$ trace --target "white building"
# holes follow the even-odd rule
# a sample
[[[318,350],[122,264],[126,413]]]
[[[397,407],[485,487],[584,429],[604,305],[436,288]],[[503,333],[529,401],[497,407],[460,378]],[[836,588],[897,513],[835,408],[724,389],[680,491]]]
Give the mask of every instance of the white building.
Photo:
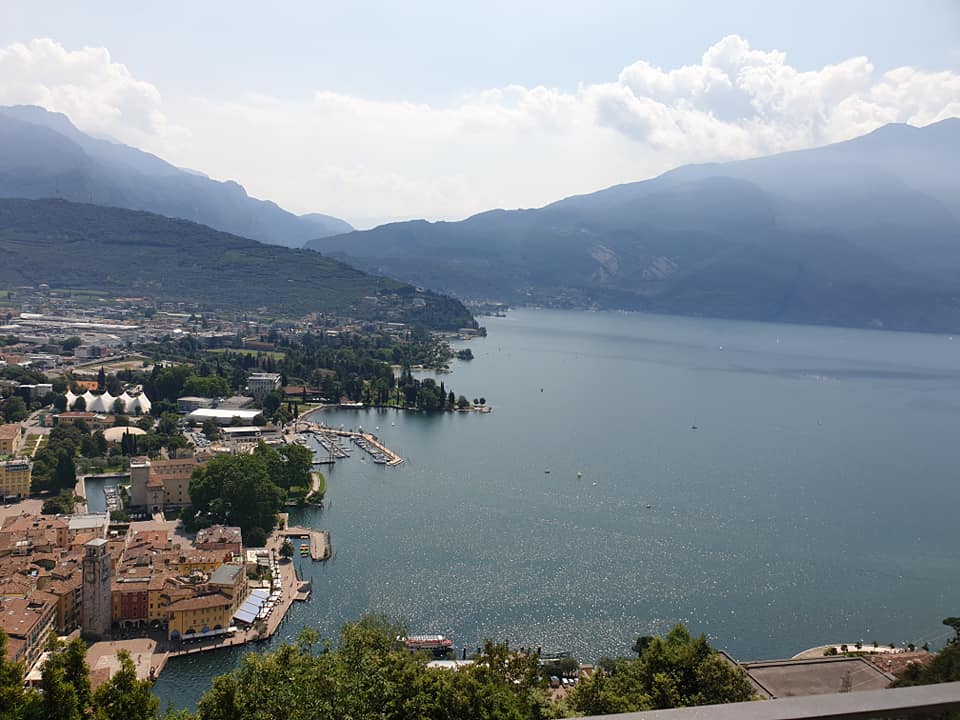
[[[260,410],[227,409],[217,408],[202,408],[192,411],[187,417],[187,419],[202,424],[205,420],[213,418],[219,425],[228,426],[232,423],[234,418],[239,418],[241,425],[254,425],[253,421],[256,416],[260,414]]]
[[[258,399],[275,390],[280,389],[281,376],[276,373],[252,373],[248,378],[248,390],[254,397]]]

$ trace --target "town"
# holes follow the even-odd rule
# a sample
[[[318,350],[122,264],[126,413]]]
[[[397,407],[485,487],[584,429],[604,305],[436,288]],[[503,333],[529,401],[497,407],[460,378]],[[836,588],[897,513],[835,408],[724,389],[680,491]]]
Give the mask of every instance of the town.
[[[88,658],[94,684],[103,683],[118,666],[116,652],[129,650],[140,678],[157,678],[169,657],[265,639],[274,633],[292,603],[310,598],[310,584],[297,579],[292,539],[305,538],[300,554],[320,561],[331,555],[329,534],[288,527],[285,512],[247,529],[202,518],[190,493],[191,479],[216,456],[251,457],[269,447],[296,452],[312,479],[285,483],[285,505],[323,502],[323,477],[312,470],[312,453],[303,446],[305,433],[315,432],[323,448],[334,431],[291,420],[316,407],[354,407],[391,399],[412,410],[426,397],[430,408],[490,409],[447,392],[409,378],[410,367],[441,367],[453,357],[444,339],[398,323],[363,323],[320,315],[283,323],[251,315],[227,316],[184,304],[156,303],[140,298],[104,298],[41,287],[7,291],[0,314],[0,386],[4,424],[0,426],[0,565],[0,626],[8,635],[7,658],[23,664],[27,684],[38,684],[52,633],[66,640],[78,635],[89,641]],[[374,337],[380,350],[362,369],[339,367],[336,351],[342,344],[356,355],[359,337]],[[369,434],[338,431],[385,465],[404,461]],[[325,343],[334,350],[297,365],[297,385],[288,381],[288,371],[304,340],[313,350]],[[87,482],[106,496],[91,510]],[[467,339],[477,332],[466,328],[456,335]],[[337,443],[339,457],[350,455]]]

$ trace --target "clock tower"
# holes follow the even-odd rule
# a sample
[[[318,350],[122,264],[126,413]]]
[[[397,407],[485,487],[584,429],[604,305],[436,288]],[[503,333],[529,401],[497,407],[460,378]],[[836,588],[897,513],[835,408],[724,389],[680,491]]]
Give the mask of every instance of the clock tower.
[[[112,609],[111,604],[111,566],[106,539],[96,538],[86,543],[84,547],[81,619],[82,636],[90,638],[100,638],[108,634],[111,626]]]

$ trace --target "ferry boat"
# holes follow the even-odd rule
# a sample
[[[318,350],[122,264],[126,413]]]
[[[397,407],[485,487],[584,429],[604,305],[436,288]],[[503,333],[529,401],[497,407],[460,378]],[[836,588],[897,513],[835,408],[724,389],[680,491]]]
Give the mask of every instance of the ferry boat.
[[[438,654],[444,654],[452,648],[452,641],[441,634],[422,634],[396,638],[398,641],[403,642],[408,649],[414,651],[428,651]]]

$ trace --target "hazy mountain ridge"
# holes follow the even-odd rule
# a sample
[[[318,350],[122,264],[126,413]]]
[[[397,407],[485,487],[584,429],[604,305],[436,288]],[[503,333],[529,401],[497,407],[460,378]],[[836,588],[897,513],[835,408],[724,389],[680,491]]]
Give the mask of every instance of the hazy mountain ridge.
[[[0,289],[47,283],[51,288],[96,290],[110,295],[145,296],[157,299],[193,302],[216,308],[255,309],[264,307],[280,315],[301,315],[311,312],[324,312],[362,319],[400,321],[440,329],[454,329],[476,324],[460,301],[387,278],[372,276],[315,252],[268,245],[189,222],[146,212],[56,200],[0,199]]]
[[[353,230],[345,221],[319,214],[298,216],[284,210],[272,202],[251,198],[237,182],[212,180],[201,172],[180,169],[153,155],[125,145],[89,136],[78,130],[66,116],[33,106],[0,107],[0,197],[53,198],[153,212],[171,217],[190,220],[224,231],[272,244],[299,247],[308,239]]]
[[[652,179],[567,198],[536,210],[489,211],[456,223],[412,221],[311,241],[305,246],[333,254],[355,265],[466,298],[500,299],[507,302],[634,309],[751,319],[927,330],[960,331],[960,174],[954,170],[960,157],[960,120],[951,119],[921,129],[893,124],[856,139],[825,147],[736,162],[681,167]]]

